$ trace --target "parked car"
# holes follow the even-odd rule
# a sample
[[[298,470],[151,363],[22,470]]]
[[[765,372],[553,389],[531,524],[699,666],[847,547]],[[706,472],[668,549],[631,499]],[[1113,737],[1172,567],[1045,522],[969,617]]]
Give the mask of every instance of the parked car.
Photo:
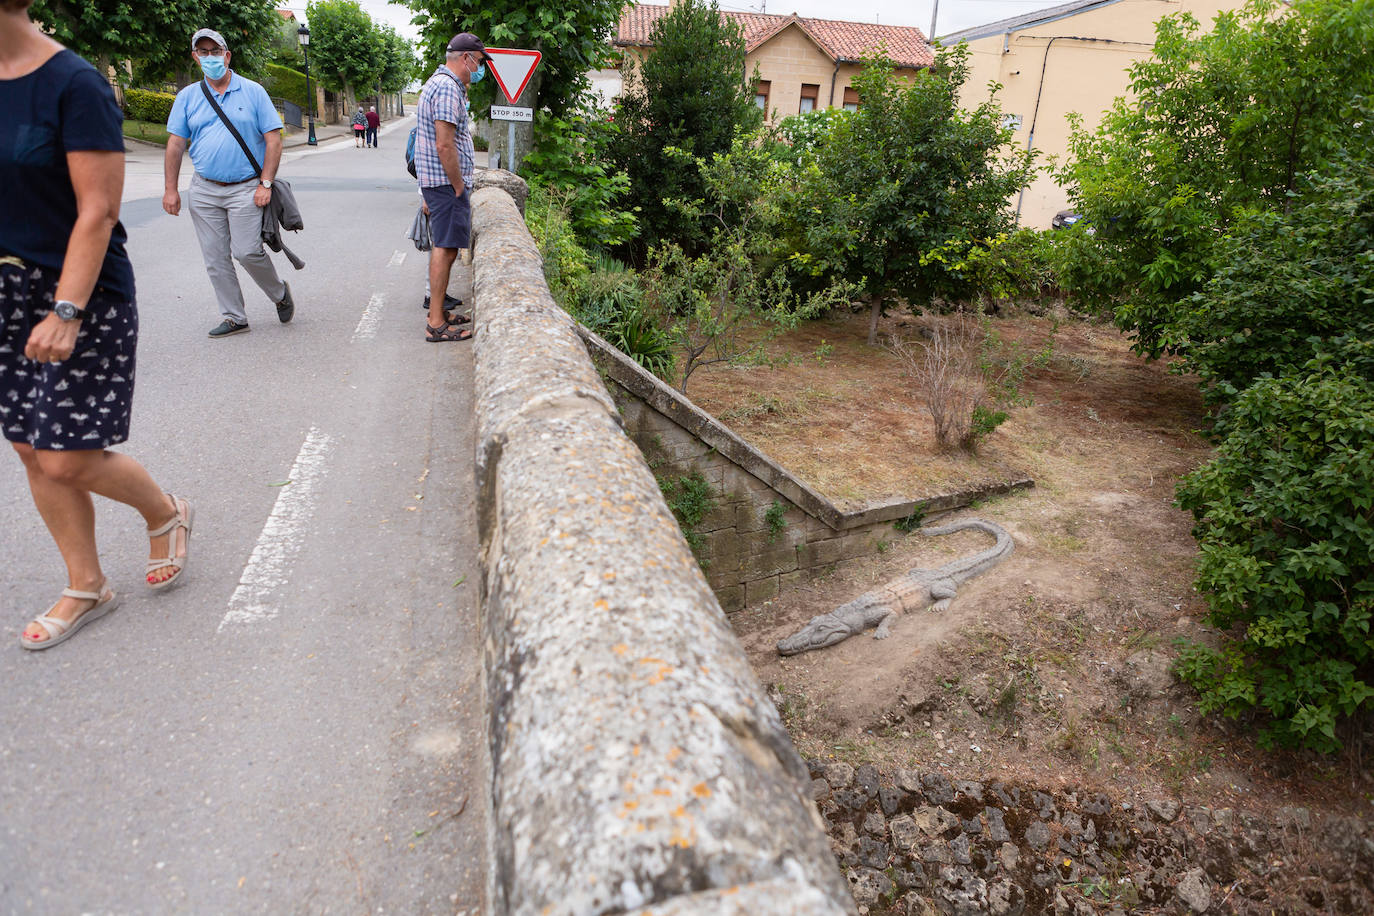
[[[1070,210],[1066,210],[1057,212],[1051,222],[1052,229],[1057,230],[1070,228],[1083,219],[1082,215]]]

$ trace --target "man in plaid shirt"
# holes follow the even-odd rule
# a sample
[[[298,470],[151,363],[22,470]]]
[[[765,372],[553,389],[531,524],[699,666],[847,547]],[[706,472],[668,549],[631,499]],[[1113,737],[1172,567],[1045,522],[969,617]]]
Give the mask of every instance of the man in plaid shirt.
[[[491,60],[483,44],[474,34],[464,32],[455,36],[447,45],[445,61],[425,83],[418,104],[414,156],[418,182],[430,217],[433,240],[429,269],[431,295],[427,319],[427,341],[469,340],[472,330],[456,328],[471,319],[461,316],[448,316],[443,306],[452,268],[460,249],[470,247],[470,190],[474,168],[474,150],[467,116],[467,87],[485,74],[485,61]]]

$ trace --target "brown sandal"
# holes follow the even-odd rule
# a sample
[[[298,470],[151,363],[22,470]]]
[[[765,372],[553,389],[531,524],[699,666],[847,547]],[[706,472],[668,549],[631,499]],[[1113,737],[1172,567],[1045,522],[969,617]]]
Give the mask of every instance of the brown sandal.
[[[460,329],[446,323],[443,327],[435,327],[426,325],[428,331],[426,338],[427,342],[460,341],[471,339],[474,332],[468,328]]]

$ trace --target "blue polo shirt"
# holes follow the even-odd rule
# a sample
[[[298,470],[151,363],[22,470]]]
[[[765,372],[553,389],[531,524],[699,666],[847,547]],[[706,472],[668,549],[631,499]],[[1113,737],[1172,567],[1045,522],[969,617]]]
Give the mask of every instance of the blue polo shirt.
[[[255,177],[256,173],[242,149],[204,96],[200,82],[195,82],[178,92],[169,117],[167,131],[190,141],[189,153],[196,172],[205,178],[222,182],[239,182]],[[217,102],[243,138],[261,166],[266,152],[265,132],[282,129],[283,123],[265,89],[258,84],[231,71],[229,84],[223,95],[211,88]]]

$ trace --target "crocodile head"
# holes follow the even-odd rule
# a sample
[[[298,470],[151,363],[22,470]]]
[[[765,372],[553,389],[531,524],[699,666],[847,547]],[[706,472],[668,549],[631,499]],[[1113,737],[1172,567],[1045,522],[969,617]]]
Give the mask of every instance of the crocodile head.
[[[797,633],[784,639],[777,643],[777,651],[782,655],[792,655],[833,645],[853,635],[853,630],[848,626],[836,618],[835,614],[824,614],[812,618],[806,626]]]

